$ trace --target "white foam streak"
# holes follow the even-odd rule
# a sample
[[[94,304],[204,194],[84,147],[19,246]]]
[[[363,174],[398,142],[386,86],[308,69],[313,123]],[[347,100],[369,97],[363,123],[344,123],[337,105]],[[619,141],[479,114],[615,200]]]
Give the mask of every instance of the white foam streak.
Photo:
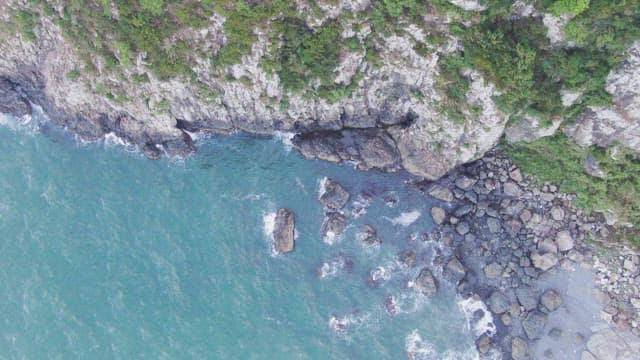
[[[450,350],[441,355],[436,351],[431,343],[423,339],[417,329],[416,329],[405,338],[405,349],[407,356],[410,360],[477,360],[480,358],[478,352],[473,348],[469,348],[464,351],[452,351]]]
[[[406,227],[412,224],[420,218],[421,214],[421,212],[417,210],[413,210],[409,212],[403,212],[398,216],[394,218],[387,218],[392,224],[401,226]]]
[[[263,215],[263,232],[269,244],[271,250],[271,254],[274,256],[277,254],[275,250],[275,242],[273,232],[274,234],[276,217],[276,212],[270,212]]]

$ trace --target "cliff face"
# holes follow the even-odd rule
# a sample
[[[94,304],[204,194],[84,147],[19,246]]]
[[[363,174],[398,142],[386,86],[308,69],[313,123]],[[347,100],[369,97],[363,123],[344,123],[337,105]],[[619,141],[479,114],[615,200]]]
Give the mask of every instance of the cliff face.
[[[192,78],[160,79],[148,70],[146,53],[135,53],[130,65],[116,73],[108,70],[101,58],[93,57],[88,60],[96,68],[94,72],[78,72],[86,61],[64,35],[59,25],[46,16],[39,17],[32,40],[7,26],[1,27],[0,58],[0,111],[23,115],[29,113],[30,104],[39,105],[50,118],[85,139],[94,140],[111,133],[140,146],[148,157],[184,156],[196,150],[189,133],[200,131],[218,133],[241,131],[257,134],[296,133],[293,143],[306,155],[332,161],[349,160],[357,161],[361,168],[404,169],[416,175],[430,179],[438,178],[457,165],[476,159],[495,146],[504,132],[508,117],[497,108],[494,98],[499,91],[477,71],[467,70],[464,75],[470,81],[458,117],[449,116],[443,105],[446,96],[438,85],[440,70],[439,59],[461,49],[460,41],[446,30],[448,19],[434,14],[423,15],[424,24],[445,34],[443,42],[431,43],[423,29],[407,22],[401,31],[381,37],[374,48],[363,51],[340,51],[339,64],[329,76],[335,85],[353,88],[351,93],[334,101],[285,90],[277,73],[266,71],[261,63],[275,50],[263,28],[254,28],[257,39],[248,55],[242,57],[240,63],[222,68],[209,66],[209,60],[197,54],[217,54],[228,40],[223,27],[226,20],[223,16],[214,14],[203,29],[183,28],[173,36],[175,41],[186,41],[194,50],[191,62]],[[603,124],[615,123],[614,128],[621,129],[635,123],[632,134],[617,135],[616,139],[638,150],[637,108],[640,89],[629,78],[638,75],[638,62],[633,61],[612,76],[607,90],[614,93],[615,103],[613,109],[592,109],[593,114],[587,113],[568,131],[582,143],[611,142],[598,135],[589,137],[583,134],[600,134]],[[367,0],[343,0],[339,2],[318,2],[322,15],[307,16],[307,26],[313,28],[337,19],[344,12],[357,12],[371,5]],[[339,21],[343,40],[355,37],[364,41],[371,31],[370,27],[348,19]],[[8,25],[18,9],[29,7],[27,0],[8,0],[0,4],[1,22]],[[483,10],[482,5],[472,1],[451,1],[457,5],[475,11]],[[296,6],[301,15],[308,11],[309,3],[300,0]],[[525,131],[531,139],[552,133],[555,129],[545,132]],[[373,65],[365,56],[375,50],[378,61]],[[613,111],[617,114],[614,121],[607,111]],[[518,2],[514,14],[524,5]],[[418,48],[428,48],[429,52],[418,52]],[[146,81],[137,81],[143,75]]]

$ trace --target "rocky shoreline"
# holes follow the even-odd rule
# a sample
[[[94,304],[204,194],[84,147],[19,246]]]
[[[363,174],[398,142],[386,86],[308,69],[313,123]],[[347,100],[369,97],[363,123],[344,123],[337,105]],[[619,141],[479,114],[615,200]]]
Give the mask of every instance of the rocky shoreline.
[[[618,248],[605,248],[601,245],[594,245],[594,239],[601,239],[613,230],[600,218],[587,216],[573,205],[574,196],[560,193],[556,185],[548,184],[538,188],[505,157],[493,152],[478,161],[462,166],[436,183],[425,182],[416,184],[422,191],[443,201],[442,206],[433,209],[434,221],[441,224],[434,235],[446,244],[450,253],[443,252],[441,262],[444,267],[444,275],[456,283],[458,292],[465,297],[477,296],[486,302],[496,322],[496,335],[492,337],[482,335],[477,339],[479,353],[490,353],[494,347],[506,358],[566,358],[563,354],[554,353],[554,349],[541,349],[536,344],[544,337],[560,337],[561,330],[556,328],[548,329],[547,320],[560,307],[567,306],[561,290],[548,285],[545,280],[581,269],[595,273],[593,284],[592,296],[599,301],[604,310],[599,315],[609,324],[603,329],[590,329],[592,333],[575,333],[574,349],[581,349],[580,359],[631,359],[637,356],[640,345],[639,310],[640,282],[638,253],[623,245]],[[568,308],[569,313],[581,310]],[[464,278],[458,280],[464,268]]]
[[[408,284],[425,297],[435,296],[441,286],[453,286],[458,294],[471,306],[471,328],[475,332],[477,349],[483,359],[635,359],[640,347],[639,307],[640,295],[640,260],[636,252],[623,245],[606,248],[598,242],[612,230],[601,217],[587,216],[573,205],[574,196],[560,193],[556,185],[548,184],[538,187],[505,157],[494,151],[477,161],[461,166],[437,182],[415,181],[411,184],[424,194],[438,200],[430,212],[436,228],[409,244],[409,248],[397,253],[397,262],[416,276]],[[350,220],[342,210],[352,196],[338,183],[329,178],[322,181],[319,199],[326,211],[322,232],[325,238],[340,236]],[[365,247],[378,246],[382,241],[376,233],[375,224],[366,224],[357,238]],[[391,297],[385,301],[386,312],[391,316],[396,315],[395,299]],[[435,252],[429,261],[423,253],[425,243],[435,244]],[[376,286],[381,279],[373,270],[369,285]],[[408,354],[409,358],[418,360],[417,354]]]

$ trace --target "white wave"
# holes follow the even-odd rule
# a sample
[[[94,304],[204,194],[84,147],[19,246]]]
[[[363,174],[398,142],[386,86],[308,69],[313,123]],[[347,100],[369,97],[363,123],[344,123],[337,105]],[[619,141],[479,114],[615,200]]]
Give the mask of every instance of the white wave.
[[[475,298],[473,296],[459,301],[457,303],[465,315],[468,329],[477,337],[479,337],[485,334],[491,338],[496,332],[496,327],[493,321],[493,317],[486,305],[481,299]],[[477,321],[474,321],[474,313],[481,310],[483,314]]]
[[[372,270],[370,275],[372,280],[377,282],[378,281],[388,281],[392,276],[392,271],[389,269],[382,266],[378,266],[376,269]]]
[[[358,328],[364,326],[369,319],[371,314],[365,313],[356,313],[338,317],[335,315],[331,315],[328,322],[329,326],[334,332],[339,333],[345,333],[351,329]]]
[[[276,256],[274,235],[276,216],[276,212],[269,212],[263,215],[263,232],[269,244],[271,251],[272,255]]]
[[[318,198],[321,198],[326,192],[326,184],[328,180],[328,179],[326,176],[319,181],[319,183]]]
[[[126,147],[130,144],[126,141],[126,140],[118,136],[114,133],[110,132],[104,135],[104,141],[105,145],[114,145]]]
[[[282,142],[286,151],[291,151],[293,147],[292,139],[295,137],[296,133],[288,132],[275,131],[273,137],[274,135],[274,138]]]
[[[243,200],[256,201],[260,200],[266,196],[264,193],[254,194],[256,193],[252,193],[245,195],[239,200]]]
[[[480,358],[476,348],[470,347],[463,351],[456,351],[448,350],[443,354],[439,354],[431,343],[423,339],[417,329],[416,329],[405,338],[405,349],[407,356],[410,360],[477,360]]]
[[[422,339],[422,338],[417,329],[405,337],[405,349],[407,356],[410,360],[439,360],[438,354],[435,350],[432,344]]]
[[[407,212],[403,212],[398,216],[394,218],[385,218],[395,225],[399,225],[405,227],[406,227],[412,224],[419,219],[421,215],[422,215],[420,211],[416,210],[414,210]]]
[[[8,114],[0,113],[0,125],[9,129],[13,131],[17,131],[29,133],[35,133],[38,129],[40,124],[30,115],[25,115],[19,118],[13,116]]]
[[[323,242],[329,245],[333,245],[334,244],[339,240],[339,236],[333,232],[331,231],[327,231],[323,238]]]

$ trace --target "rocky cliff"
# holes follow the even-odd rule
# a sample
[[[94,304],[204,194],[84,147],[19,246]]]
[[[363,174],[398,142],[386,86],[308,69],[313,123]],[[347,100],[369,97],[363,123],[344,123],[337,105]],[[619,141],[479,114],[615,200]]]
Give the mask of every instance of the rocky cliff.
[[[196,150],[191,137],[194,132],[221,133],[243,131],[255,134],[295,133],[294,144],[307,157],[335,161],[350,160],[358,162],[361,168],[403,169],[427,179],[439,178],[455,166],[478,158],[497,144],[511,116],[500,110],[493,99],[501,92],[479,71],[469,68],[462,73],[469,85],[458,107],[457,116],[452,116],[445,105],[448,96],[441,85],[441,58],[464,50],[460,39],[449,31],[450,18],[434,11],[425,12],[419,21],[402,21],[401,30],[377,35],[372,45],[363,49],[340,49],[337,67],[328,76],[336,87],[349,87],[352,91],[336,99],[327,99],[286,89],[277,73],[266,69],[264,63],[277,49],[268,33],[269,27],[279,19],[269,19],[266,26],[256,26],[253,33],[257,40],[236,65],[211,67],[206,55],[218,54],[229,42],[224,15],[213,13],[202,28],[181,27],[168,41],[187,43],[194,50],[189,60],[191,77],[161,78],[149,70],[149,60],[144,52],[134,52],[126,62],[123,52],[114,47],[113,53],[123,66],[111,71],[103,58],[80,53],[54,17],[65,18],[65,1],[50,2],[52,15],[25,0],[7,0],[0,3],[0,110],[20,116],[29,114],[33,105],[39,106],[51,119],[86,140],[95,140],[112,133],[131,143],[136,144],[151,158],[185,156]],[[606,89],[614,96],[612,107],[592,107],[580,115],[573,125],[563,129],[581,144],[609,145],[616,140],[636,150],[640,149],[639,109],[640,45],[636,44],[630,51],[630,61],[611,74]],[[294,6],[311,30],[333,21],[340,25],[342,42],[358,38],[363,44],[373,30],[369,23],[342,14],[357,14],[373,6],[369,0],[351,0],[308,2],[301,0]],[[510,131],[512,140],[530,140],[553,133],[560,125],[562,118],[555,119],[551,128],[542,128],[535,117],[528,116]],[[12,24],[20,10],[28,9],[38,15],[29,36]],[[512,17],[543,16],[521,0],[512,7]],[[481,12],[486,8],[477,1],[450,1],[451,5],[472,12]],[[87,38],[109,37],[87,29]],[[118,21],[118,9],[114,4],[110,17]],[[88,63],[94,70],[85,72]]]

